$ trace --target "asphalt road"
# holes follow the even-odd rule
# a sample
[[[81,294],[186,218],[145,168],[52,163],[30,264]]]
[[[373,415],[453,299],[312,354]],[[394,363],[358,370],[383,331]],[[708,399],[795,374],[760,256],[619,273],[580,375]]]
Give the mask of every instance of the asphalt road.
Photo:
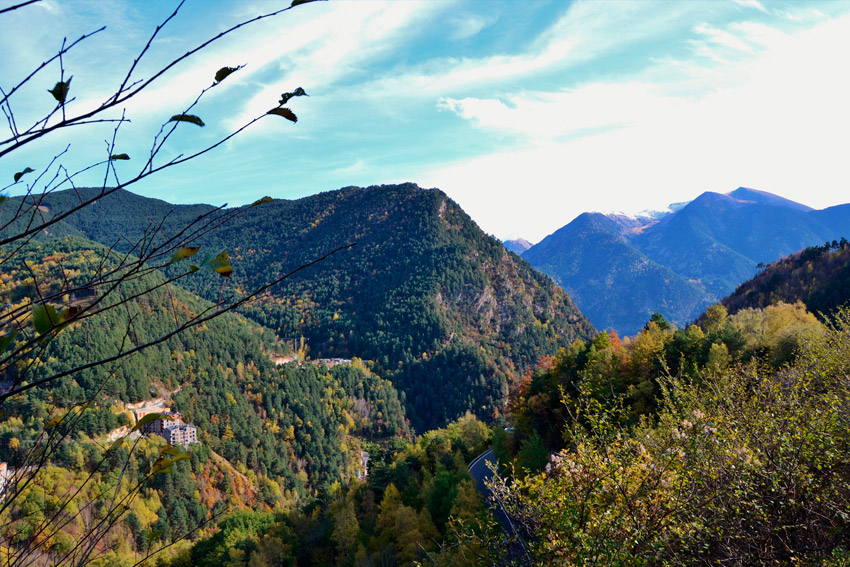
[[[501,502],[495,498],[492,492],[486,484],[495,474],[494,470],[498,472],[498,461],[491,449],[487,450],[472,461],[468,467],[469,472],[473,479],[477,488],[490,508],[492,514],[500,524],[510,543],[510,555],[521,560],[528,558],[522,539],[510,518],[506,513]]]

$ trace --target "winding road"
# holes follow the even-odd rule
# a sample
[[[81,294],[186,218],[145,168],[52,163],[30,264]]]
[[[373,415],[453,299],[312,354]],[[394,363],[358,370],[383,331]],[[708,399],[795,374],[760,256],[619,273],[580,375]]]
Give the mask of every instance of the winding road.
[[[530,560],[522,538],[504,508],[503,504],[487,485],[488,480],[492,479],[499,467],[498,460],[490,449],[475,458],[468,466],[468,470],[475,483],[477,489],[489,506],[492,514],[500,524],[509,542],[511,556],[520,559],[524,558]]]

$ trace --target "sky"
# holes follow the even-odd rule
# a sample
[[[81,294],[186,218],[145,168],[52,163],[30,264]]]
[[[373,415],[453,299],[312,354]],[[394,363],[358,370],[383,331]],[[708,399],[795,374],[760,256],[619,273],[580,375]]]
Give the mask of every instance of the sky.
[[[130,123],[103,123],[60,130],[0,158],[0,189],[27,166],[36,170],[3,191],[13,195],[101,161],[110,153],[128,153],[130,161],[115,162],[119,182],[133,177],[143,166],[164,122],[187,109],[223,66],[245,66],[205,93],[191,111],[207,125],[180,124],[154,161],[158,164],[204,149],[277,105],[280,94],[301,87],[310,95],[287,103],[300,119],[294,124],[278,116],[268,115],[209,153],[133,185],[131,191],[175,203],[246,204],[265,196],[293,199],[342,187],[411,182],[445,191],[488,233],[502,239],[522,237],[535,243],[586,211],[634,213],[692,199],[706,191],[726,193],[743,186],[770,192],[819,209],[850,201],[850,1],[703,0],[690,2],[497,0],[340,0],[308,3],[240,28],[174,67],[107,117],[129,119]],[[63,55],[65,77],[73,75],[66,112],[73,114],[93,108],[113,94],[155,29],[175,10],[176,2],[141,0],[46,0],[0,15],[0,85],[7,93],[68,41],[107,26]],[[158,34],[133,71],[133,79],[147,79],[163,66],[234,24],[287,5],[276,0],[188,0]],[[8,101],[19,130],[36,122],[57,106],[48,91],[61,77],[56,61],[32,77]],[[101,165],[72,177],[77,187],[103,183],[106,169]],[[4,104],[0,141],[10,138],[8,107]],[[0,10],[21,1],[0,0]]]

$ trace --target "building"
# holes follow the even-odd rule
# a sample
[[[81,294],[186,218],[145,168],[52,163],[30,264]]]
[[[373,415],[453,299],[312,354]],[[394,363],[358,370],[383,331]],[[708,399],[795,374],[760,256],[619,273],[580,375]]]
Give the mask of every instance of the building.
[[[157,434],[163,436],[163,432],[168,429],[177,426],[184,425],[181,414],[174,412],[163,412],[161,418],[150,422],[142,426],[141,431],[144,434]]]
[[[197,437],[197,429],[195,425],[189,424],[185,424],[181,425],[177,425],[166,428],[160,435],[166,439],[166,441],[172,445],[180,445],[185,447],[198,442]]]
[[[195,425],[184,423],[181,414],[177,412],[169,412],[166,407],[164,412],[159,412],[150,409],[140,410],[136,412],[137,419],[142,419],[142,417],[151,413],[159,413],[161,417],[142,426],[140,430],[142,434],[146,435],[155,434],[161,436],[169,443],[173,445],[178,445],[187,446],[198,442],[197,429]]]
[[[7,468],[7,463],[3,462],[0,465],[0,502],[5,498],[7,490],[11,488],[11,483],[13,479],[13,473]]]
[[[83,308],[88,307],[96,301],[98,297],[98,292],[94,287],[86,286],[72,291],[69,296],[69,306]]]
[[[368,475],[368,464],[370,457],[369,453],[365,451],[361,450],[360,452],[361,466],[361,470],[357,471],[357,476],[358,480],[364,480]]]

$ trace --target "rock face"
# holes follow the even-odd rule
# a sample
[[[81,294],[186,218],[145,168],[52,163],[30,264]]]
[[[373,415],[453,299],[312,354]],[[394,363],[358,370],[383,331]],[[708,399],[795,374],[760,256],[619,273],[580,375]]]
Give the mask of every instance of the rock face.
[[[565,289],[597,328],[614,328],[619,334],[634,335],[656,311],[681,327],[701,313],[705,307],[731,292],[737,285],[753,276],[759,263],[768,262],[810,246],[840,238],[850,232],[850,204],[817,210],[766,192],[740,188],[727,194],[707,192],[683,206],[677,205],[667,214],[635,219],[623,216],[585,213],[522,254],[533,266],[548,274]]]

